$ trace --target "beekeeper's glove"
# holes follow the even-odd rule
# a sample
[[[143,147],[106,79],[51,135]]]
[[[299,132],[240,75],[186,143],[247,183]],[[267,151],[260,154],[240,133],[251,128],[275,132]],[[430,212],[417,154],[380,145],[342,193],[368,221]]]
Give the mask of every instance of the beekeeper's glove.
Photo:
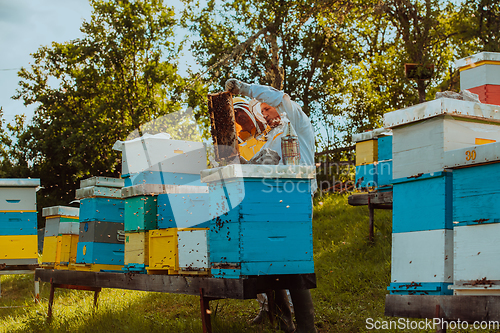
[[[250,86],[252,85],[243,82],[236,79],[231,78],[226,81],[225,86],[226,91],[230,92],[234,95],[240,95],[249,96],[250,92]]]

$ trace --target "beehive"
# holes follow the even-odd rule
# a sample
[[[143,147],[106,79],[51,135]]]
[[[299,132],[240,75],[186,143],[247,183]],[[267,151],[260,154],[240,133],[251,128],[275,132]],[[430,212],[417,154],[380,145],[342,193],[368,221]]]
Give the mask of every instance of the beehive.
[[[448,295],[453,293],[447,288],[453,284],[453,230],[440,230],[419,231],[399,233],[393,233],[392,238],[391,275],[391,282],[388,288],[391,294],[438,295]]]
[[[125,212],[124,227],[126,232],[135,231],[145,231],[152,230],[157,228],[157,195],[144,195],[131,197],[125,199]]]
[[[196,142],[181,140],[172,140],[169,135],[163,133],[153,135],[146,134],[141,137],[125,141],[117,141],[113,148],[122,152],[122,176],[125,182],[124,187],[145,184],[197,185],[200,185],[199,180],[199,172],[206,167],[207,161],[206,146],[201,142]]]
[[[146,273],[146,269],[149,265],[149,231],[144,231],[142,232],[129,232],[125,233],[125,256],[124,258],[125,266],[122,270],[126,271]]]
[[[408,108],[386,113],[384,117],[384,125],[393,129],[393,179],[411,177],[420,174],[443,171],[444,167],[444,156],[445,152],[457,149],[466,148],[475,145],[477,138],[500,141],[500,113],[497,106],[445,98],[435,100],[419,104]]]
[[[77,247],[76,264],[70,265],[70,269],[90,271],[98,271],[102,269],[108,270],[119,271],[123,268],[124,262],[124,234],[123,232],[125,203],[121,198],[121,186],[123,183],[122,179],[103,177],[93,177],[81,181],[81,186],[85,186],[79,195],[81,195],[79,220],[80,224],[79,231],[79,239]]]
[[[455,295],[500,295],[500,287],[497,282],[500,280],[500,270],[498,265],[494,264],[500,255],[500,245],[497,239],[500,229],[500,223],[485,223],[487,224],[467,225],[460,225],[455,227],[454,232],[454,283],[453,287]]]
[[[209,266],[209,259],[207,241],[207,232],[208,228],[167,228],[169,229],[153,230],[149,231],[149,266],[147,269],[150,274],[166,273],[171,274],[208,274]]]
[[[204,186],[199,188],[207,193],[166,193],[158,195],[157,207],[158,219],[158,228],[162,229],[167,228],[202,228],[209,227],[210,222],[209,211],[209,204],[208,187]]]
[[[312,216],[311,181],[314,177],[314,167],[306,166],[275,166],[232,165],[224,167],[202,171],[202,181],[209,183],[210,213],[212,218],[208,237],[209,241],[211,272],[213,276],[223,278],[238,278],[242,276],[261,275],[314,273],[312,241]]]
[[[392,139],[391,130],[383,128],[373,130],[353,135],[353,141],[356,142],[356,157],[355,180],[356,188],[372,190],[376,189],[383,190],[390,187],[392,179]]]
[[[0,179],[0,265],[4,264],[9,265],[19,265],[38,264],[37,243],[38,242],[37,229],[36,189],[40,184],[40,179]]]
[[[482,52],[471,56],[460,59],[455,62],[455,66],[460,70],[460,87],[463,91],[466,89],[473,93],[478,94],[480,101],[484,103],[500,105],[500,53],[494,52]]]
[[[436,173],[423,175],[417,178],[404,178],[393,181],[393,233],[431,230],[440,229],[453,229],[452,218],[453,199],[452,186],[452,172],[438,172]]]

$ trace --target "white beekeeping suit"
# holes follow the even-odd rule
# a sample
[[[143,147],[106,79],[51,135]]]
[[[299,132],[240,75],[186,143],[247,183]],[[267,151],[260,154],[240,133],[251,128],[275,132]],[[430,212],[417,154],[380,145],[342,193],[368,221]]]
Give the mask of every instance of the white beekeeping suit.
[[[301,165],[315,165],[314,159],[315,145],[315,136],[313,127],[309,119],[296,102],[292,101],[289,95],[272,87],[254,84],[249,84],[233,79],[229,79],[226,83],[226,89],[234,94],[240,94],[254,99],[261,103],[265,103],[276,109],[280,116],[282,121],[280,125],[269,132],[267,136],[267,143],[261,148],[269,148],[277,152],[282,158],[281,145],[281,138],[286,127],[285,123],[289,121],[292,125],[298,137],[300,153],[301,157],[300,162]],[[312,182],[312,192],[315,193],[317,186],[315,178]],[[251,108],[260,107],[260,104],[250,103]]]

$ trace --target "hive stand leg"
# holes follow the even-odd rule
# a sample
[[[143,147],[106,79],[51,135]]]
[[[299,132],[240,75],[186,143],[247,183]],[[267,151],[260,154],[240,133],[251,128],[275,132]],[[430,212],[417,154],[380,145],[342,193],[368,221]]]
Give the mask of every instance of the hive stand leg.
[[[47,316],[49,320],[52,318],[52,311],[54,296],[54,292],[55,288],[53,283],[53,279],[51,277],[50,282],[50,286],[51,284],[50,290],[48,307],[48,311]]]
[[[374,210],[373,206],[370,201],[370,197],[368,197],[368,201],[369,217],[369,241],[371,244],[374,240]]]
[[[438,304],[436,305],[435,314],[435,318],[440,318],[440,305]],[[446,333],[446,328],[442,327],[442,325],[441,325],[436,328],[436,333]]]
[[[200,306],[202,323],[203,329],[203,333],[212,333],[211,320],[210,315],[211,313],[209,303],[211,300],[215,300],[219,298],[205,297],[204,294],[203,288],[200,288]]]
[[[34,284],[34,293],[35,297],[34,298],[35,304],[38,304],[40,300],[39,291],[39,284],[40,286],[39,280],[35,279]]]
[[[94,307],[97,311],[98,307],[98,300],[99,294],[101,290],[96,290],[94,294]]]

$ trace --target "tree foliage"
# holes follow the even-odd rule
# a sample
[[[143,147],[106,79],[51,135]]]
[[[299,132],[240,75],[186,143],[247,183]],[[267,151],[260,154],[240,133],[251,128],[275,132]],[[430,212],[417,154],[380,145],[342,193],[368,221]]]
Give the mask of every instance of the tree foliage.
[[[145,1],[115,1],[91,0],[93,11],[90,22],[84,22],[81,28],[84,38],[62,43],[53,42],[51,46],[42,47],[33,55],[34,61],[30,68],[23,68],[19,73],[21,80],[16,98],[22,99],[26,105],[36,103],[37,107],[33,120],[19,138],[16,147],[31,163],[32,176],[43,177],[43,193],[48,202],[69,202],[73,197],[77,181],[88,176],[119,176],[122,155],[111,149],[116,140],[124,140],[144,123],[187,106],[185,100],[196,106],[201,104],[193,94],[189,97],[185,91],[204,91],[200,85],[193,86],[179,75],[177,65],[180,45],[174,44],[174,29],[176,25],[173,9],[165,6],[161,0]]]

